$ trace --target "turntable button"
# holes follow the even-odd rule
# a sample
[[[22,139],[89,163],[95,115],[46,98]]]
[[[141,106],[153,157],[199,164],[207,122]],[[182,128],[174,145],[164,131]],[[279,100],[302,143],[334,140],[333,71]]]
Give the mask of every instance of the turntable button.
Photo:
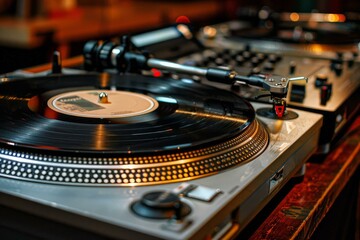
[[[142,203],[147,206],[151,207],[160,208],[165,208],[174,207],[178,202],[179,204],[180,200],[178,196],[170,192],[154,191],[155,192],[150,192],[144,195],[142,199]]]
[[[165,191],[151,191],[146,193],[138,200],[132,203],[131,208],[134,213],[140,216],[148,218],[161,219],[166,219],[183,220],[186,216],[190,214],[192,210],[190,206],[186,203],[182,201],[179,196],[171,192]]]
[[[223,50],[223,54],[228,55],[231,53],[231,49],[227,48],[226,48]]]
[[[202,201],[209,202],[213,201],[217,195],[218,197],[218,195],[223,192],[219,189],[216,189],[203,186],[193,186],[192,188],[187,191],[186,190],[185,196],[191,198]]]

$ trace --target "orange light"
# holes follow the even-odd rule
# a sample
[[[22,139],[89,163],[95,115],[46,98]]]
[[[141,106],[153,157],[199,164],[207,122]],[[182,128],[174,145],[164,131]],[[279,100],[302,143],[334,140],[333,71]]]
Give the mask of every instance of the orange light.
[[[110,75],[107,73],[101,73],[99,77],[100,86],[103,87],[107,87],[109,83]]]
[[[339,20],[339,18],[337,14],[328,14],[327,17],[329,22],[338,22]]]
[[[290,20],[294,22],[295,22],[299,21],[300,17],[298,13],[293,12],[293,13],[290,14]]]
[[[317,44],[313,44],[310,48],[310,50],[314,53],[318,55],[322,53],[324,50],[322,45]]]
[[[217,119],[225,121],[225,120],[229,121],[242,123],[246,123],[247,119],[243,119],[235,117],[219,115],[217,115],[209,113],[194,112],[183,110],[178,109],[177,111],[176,109],[176,113],[181,114],[192,115],[202,117],[202,118]]]
[[[107,133],[106,135],[106,130],[104,125],[102,124],[98,124],[96,128],[96,132],[94,136],[95,147],[99,150],[104,149],[105,145],[106,139],[105,140]]]
[[[338,14],[339,20],[337,21],[341,22],[345,22],[346,20],[346,16],[342,14]]]
[[[323,20],[327,21],[326,20],[330,22],[344,22],[346,19],[345,15],[341,14],[327,14],[325,19]]]
[[[203,29],[203,31],[206,37],[207,36],[209,38],[214,38],[216,36],[217,32],[216,28],[208,26],[205,26]]]

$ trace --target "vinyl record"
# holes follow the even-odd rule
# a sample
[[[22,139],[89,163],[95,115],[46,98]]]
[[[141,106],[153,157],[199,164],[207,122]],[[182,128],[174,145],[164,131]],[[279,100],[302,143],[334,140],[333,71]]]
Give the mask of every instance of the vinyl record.
[[[57,75],[42,77],[9,80],[0,83],[0,140],[3,144],[20,147],[43,150],[55,150],[63,152],[94,153],[156,153],[177,150],[185,150],[215,145],[239,135],[255,119],[255,113],[251,105],[243,99],[232,93],[189,81],[147,77],[138,75],[85,74],[87,75]]]

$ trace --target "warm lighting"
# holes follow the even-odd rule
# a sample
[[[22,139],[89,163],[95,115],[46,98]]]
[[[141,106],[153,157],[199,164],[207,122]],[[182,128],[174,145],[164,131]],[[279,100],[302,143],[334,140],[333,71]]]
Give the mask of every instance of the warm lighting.
[[[104,149],[106,141],[106,137],[107,135],[105,127],[103,124],[98,124],[96,127],[96,132],[94,136],[95,138],[94,140],[96,149]]]
[[[345,17],[344,15],[340,14],[328,14],[327,17],[328,18],[324,21],[328,20],[326,21],[333,22],[344,22],[346,18]]]
[[[217,33],[217,32],[216,28],[208,26],[206,26],[203,28],[203,32],[206,37],[211,39],[214,38],[215,38],[215,37]]]
[[[108,86],[109,85],[110,75],[107,73],[101,73],[99,76],[99,80],[100,86],[104,88]]]
[[[318,44],[312,44],[310,48],[311,52],[312,52],[318,55],[322,53],[324,50],[322,45]]]
[[[327,16],[327,20],[330,22],[338,22],[339,20],[339,18],[337,14],[328,14]]]
[[[192,33],[188,27],[189,26],[187,26],[183,24],[179,24],[178,26],[177,24],[177,28],[179,32],[181,32],[183,36],[187,39],[192,39],[193,36]]]
[[[293,13],[290,14],[290,20],[294,22],[295,22],[299,21],[300,17],[298,13],[293,12]]]
[[[246,123],[247,119],[241,119],[241,118],[225,116],[221,115],[217,115],[210,113],[190,112],[192,111],[180,110],[176,110],[176,113],[181,114],[192,115],[204,118],[209,118],[219,120],[224,120],[236,122],[242,123]]]

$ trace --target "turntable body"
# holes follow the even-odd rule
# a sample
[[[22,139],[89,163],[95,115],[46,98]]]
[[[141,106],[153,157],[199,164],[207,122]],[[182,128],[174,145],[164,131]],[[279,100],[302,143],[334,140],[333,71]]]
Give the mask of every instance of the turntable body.
[[[23,78],[0,82],[0,200],[1,205],[53,222],[61,229],[69,226],[76,230],[77,236],[87,236],[95,234],[101,238],[130,239],[203,239],[226,237],[233,237],[245,227],[294,175],[302,171],[305,162],[317,150],[322,120],[322,115],[288,108],[296,117],[292,119],[274,119],[257,116],[255,110],[269,108],[270,104],[248,102],[233,92],[198,83],[188,79],[151,78],[137,74],[119,74],[115,75],[83,73],[77,75],[67,74],[68,69],[64,69],[63,74],[54,74],[43,78],[41,74],[32,79]],[[132,113],[126,107],[120,110],[106,107],[114,101],[113,93],[121,99],[123,91],[128,91],[136,101],[142,101],[142,107]],[[34,229],[36,237],[53,237],[63,231],[38,231]],[[90,94],[99,97],[99,102],[90,99]],[[99,115],[91,114],[100,109]]]
[[[266,128],[269,135],[269,144],[262,154],[251,160],[225,170],[213,175],[196,179],[158,185],[136,186],[72,186],[60,184],[46,184],[0,177],[0,204],[13,208],[50,220],[75,227],[84,232],[96,233],[101,236],[120,239],[203,239],[210,236],[218,237],[233,229],[241,230],[262,208],[296,172],[300,170],[304,162],[316,151],[322,119],[321,115],[306,112],[299,110],[295,110],[299,117],[292,120],[275,120],[257,117]],[[154,219],[141,217],[135,214],[130,208],[132,204],[142,198],[144,194],[157,191],[174,192],[179,192],[181,188],[191,185],[212,195],[209,199],[199,199],[199,194],[195,191],[193,195],[183,194],[180,198],[182,202],[190,206],[191,212],[180,220],[168,219]],[[252,103],[255,109],[266,106],[265,104]]]

